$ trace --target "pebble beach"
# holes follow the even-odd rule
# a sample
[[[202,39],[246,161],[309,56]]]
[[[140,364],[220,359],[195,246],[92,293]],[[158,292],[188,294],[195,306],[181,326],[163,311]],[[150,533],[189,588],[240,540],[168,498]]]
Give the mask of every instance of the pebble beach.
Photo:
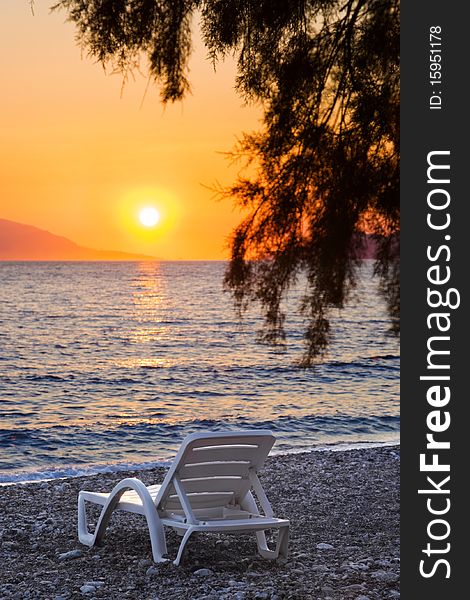
[[[284,599],[313,600],[374,600],[399,598],[399,487],[400,453],[398,445],[341,451],[318,451],[274,456],[269,458],[260,476],[276,516],[291,520],[288,560],[268,561],[257,556],[254,534],[233,536],[216,534],[194,535],[188,545],[182,565],[176,568],[172,563],[153,564],[145,518],[127,513],[114,513],[102,547],[87,548],[78,542],[76,530],[76,507],[78,490],[85,489],[107,491],[124,476],[138,477],[148,485],[162,482],[165,472],[164,468],[97,475],[0,487],[0,598],[59,600],[81,599],[196,600],[279,600]],[[178,536],[170,531],[167,536],[169,556],[174,558],[179,542]]]

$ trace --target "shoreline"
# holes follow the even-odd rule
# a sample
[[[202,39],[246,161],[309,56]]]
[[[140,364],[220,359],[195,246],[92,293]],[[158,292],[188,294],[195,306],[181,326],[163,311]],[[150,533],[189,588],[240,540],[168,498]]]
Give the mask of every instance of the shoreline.
[[[399,447],[395,445],[334,452],[289,453],[270,457],[260,475],[261,480],[277,516],[291,519],[289,560],[271,562],[257,556],[254,534],[224,536],[217,534],[199,535],[190,541],[182,566],[176,567],[170,562],[156,565],[152,562],[148,533],[144,519],[138,515],[115,512],[102,547],[87,548],[78,542],[76,531],[76,502],[79,489],[108,490],[118,481],[127,476],[137,476],[147,484],[162,482],[166,469],[159,467],[142,471],[118,472],[2,487],[0,498],[0,598],[68,600],[83,598],[154,600],[169,600],[176,597],[182,600],[329,600],[375,600],[399,598]],[[169,557],[174,557],[179,540],[174,534],[168,534]]]
[[[61,481],[78,477],[90,477],[94,475],[113,473],[122,473],[130,471],[144,471],[162,467],[167,468],[171,463],[173,459],[133,463],[98,464],[87,467],[75,465],[53,468],[49,471],[33,470],[21,471],[14,476],[25,478],[2,482],[1,477],[8,477],[8,472],[0,473],[0,487],[37,483],[53,481]],[[379,441],[334,442],[330,444],[320,443],[316,445],[293,447],[287,450],[276,451],[276,445],[269,456],[281,456],[293,454],[302,454],[312,452],[344,452],[350,450],[400,446],[400,437],[395,440]]]

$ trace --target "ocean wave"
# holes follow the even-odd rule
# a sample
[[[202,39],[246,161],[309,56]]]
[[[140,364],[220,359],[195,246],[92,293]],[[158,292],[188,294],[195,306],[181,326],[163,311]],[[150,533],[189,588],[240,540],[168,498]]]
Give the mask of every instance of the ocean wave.
[[[0,461],[0,481],[9,481],[17,476],[9,471],[25,468],[29,464],[25,459],[25,452],[34,454],[34,465],[42,473],[50,463],[50,458],[53,454],[56,469],[67,468],[70,463],[77,465],[89,465],[99,460],[104,463],[114,460],[116,456],[128,456],[134,462],[153,456],[152,462],[165,460],[172,456],[184,437],[190,433],[206,431],[234,431],[242,429],[268,429],[274,432],[278,439],[278,448],[284,452],[321,443],[388,439],[392,434],[397,438],[399,430],[399,417],[395,415],[370,415],[366,417],[352,417],[348,415],[322,416],[309,415],[297,418],[288,415],[257,422],[245,417],[220,419],[200,418],[175,422],[125,422],[108,429],[101,423],[84,426],[73,426],[55,425],[39,430],[25,428],[9,429],[0,429],[0,448],[7,449],[12,457],[9,461],[4,454]]]
[[[153,469],[159,467],[167,468],[172,462],[173,455],[166,460],[135,462],[105,463],[92,464],[87,466],[76,464],[39,470],[30,469],[21,471],[16,473],[0,474],[0,486],[39,482],[89,476],[108,473],[133,472]],[[308,452],[340,452],[366,448],[385,447],[395,447],[399,445],[400,441],[398,436],[393,439],[384,441],[380,440],[359,442],[341,442],[335,443],[298,445],[290,448],[280,447],[273,449],[272,455]]]
[[[43,382],[41,381],[50,382],[56,381],[60,382],[63,382],[67,380],[67,378],[63,376],[61,376],[50,374],[45,374],[41,375],[26,375],[24,378],[25,380],[35,382]]]
[[[100,464],[92,465],[86,467],[82,465],[69,465],[65,467],[58,467],[41,470],[25,470],[18,473],[13,473],[5,475],[0,473],[0,486],[19,483],[36,482],[74,477],[89,476],[101,473],[108,473],[128,471],[145,470],[151,469],[160,466],[168,466],[169,461],[156,461],[148,462],[134,463]]]

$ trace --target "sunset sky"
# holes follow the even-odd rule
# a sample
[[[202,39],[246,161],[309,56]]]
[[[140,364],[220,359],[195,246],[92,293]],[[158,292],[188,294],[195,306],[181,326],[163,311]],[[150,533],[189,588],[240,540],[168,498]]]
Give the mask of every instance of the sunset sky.
[[[227,257],[226,242],[231,229],[240,220],[240,213],[230,200],[216,201],[213,192],[205,187],[215,183],[230,184],[239,167],[233,167],[221,153],[230,150],[241,132],[258,129],[260,110],[245,106],[234,91],[235,69],[231,60],[219,65],[216,74],[205,56],[205,50],[196,39],[190,74],[193,94],[181,103],[162,107],[157,87],[151,85],[146,94],[147,78],[136,73],[136,81],[128,81],[121,95],[122,79],[121,75],[106,75],[101,66],[82,54],[75,42],[73,25],[65,23],[65,13],[48,13],[52,0],[36,0],[34,17],[27,0],[2,0],[0,7],[0,70],[2,91],[0,95],[0,217],[42,228],[88,247],[150,254],[166,259],[218,259]],[[154,207],[160,214],[159,223],[147,228],[139,221],[139,212],[146,207]]]

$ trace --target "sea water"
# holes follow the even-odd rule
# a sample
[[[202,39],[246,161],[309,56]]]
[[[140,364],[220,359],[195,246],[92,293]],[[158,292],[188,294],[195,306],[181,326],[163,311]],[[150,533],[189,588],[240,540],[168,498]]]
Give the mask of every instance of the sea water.
[[[371,278],[373,262],[363,261],[359,285],[346,309],[333,312],[333,341],[328,354],[312,369],[300,369],[295,364],[302,354],[304,325],[297,306],[302,283],[286,304],[287,351],[260,344],[256,339],[263,320],[254,308],[239,322],[230,296],[222,290],[225,262],[36,262],[0,262],[0,483],[126,468],[131,465],[149,465],[170,460],[187,433],[206,430],[270,429],[277,435],[276,451],[287,452],[329,444],[397,441],[399,429],[399,347],[397,339],[389,335],[386,309],[377,291],[377,283]]]

